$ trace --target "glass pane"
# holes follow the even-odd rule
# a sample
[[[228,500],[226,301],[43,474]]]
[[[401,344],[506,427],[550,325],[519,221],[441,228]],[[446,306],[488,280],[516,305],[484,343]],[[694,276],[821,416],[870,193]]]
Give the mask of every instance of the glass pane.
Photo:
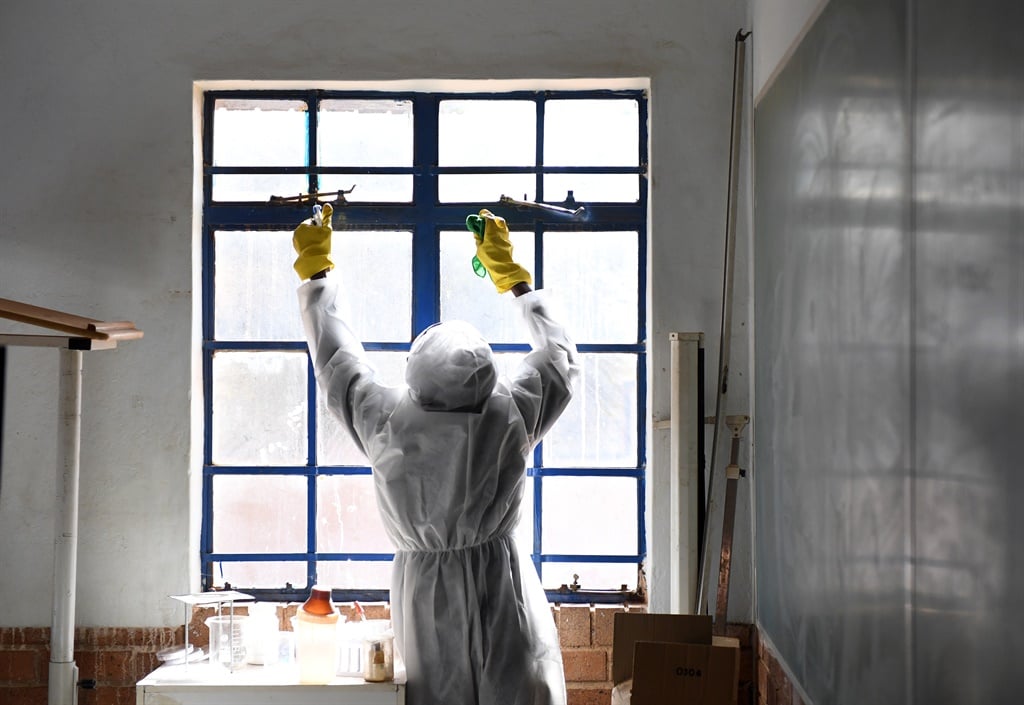
[[[579,100],[549,100],[545,103],[544,126],[544,165],[549,166],[635,166],[639,164],[639,109],[637,100],[617,99],[583,99]]]
[[[533,166],[536,162],[536,104],[531,101],[499,100],[444,100],[439,103],[438,129],[439,165],[444,166]]]
[[[444,231],[440,233],[440,311],[442,320],[465,320],[475,326],[490,343],[529,343],[529,335],[518,309],[509,302],[511,295],[499,295],[489,277],[479,277],[473,272],[472,261],[476,251],[476,242],[473,234],[467,230],[457,231]],[[532,272],[535,264],[533,232],[510,232],[515,260]]]
[[[411,337],[412,303],[412,233],[405,231],[342,231],[343,223],[336,215],[334,222],[335,232],[332,239],[332,258],[336,266],[335,272],[342,282],[342,294],[338,301],[342,314],[360,340],[380,342],[408,342]]]
[[[536,178],[529,174],[473,174],[457,175],[452,174],[438,176],[438,198],[441,203],[469,203],[478,204],[482,207],[497,205],[502,195],[522,200],[534,200]]]
[[[639,198],[639,176],[634,174],[549,174],[544,176],[544,185],[545,201],[557,204],[566,199],[567,193],[572,192],[574,200],[580,204],[604,202],[623,203],[636,203]]]
[[[390,589],[392,565],[391,561],[319,561],[317,569],[317,582],[339,590],[352,589]]]
[[[411,101],[350,99],[321,101],[318,119],[318,140],[319,164],[325,166],[411,166],[413,159],[413,117]]]
[[[413,199],[413,177],[409,175],[321,175],[319,180],[320,186],[319,192],[330,193],[340,191],[352,191],[345,194],[345,199],[351,203],[390,202],[411,203]]]
[[[638,338],[638,234],[634,232],[547,232],[544,236],[545,287],[558,288],[559,303],[564,312],[563,320],[576,343],[636,343]]]
[[[248,174],[219,174],[213,176],[212,200],[216,202],[269,202],[272,196],[293,196],[308,192],[309,177],[301,175]]]
[[[637,565],[630,563],[562,563],[548,562],[542,564],[542,583],[545,589],[556,590],[565,585],[571,585],[574,581],[578,582],[581,590],[618,590],[625,584],[629,590],[635,589],[637,582]]]
[[[215,248],[215,339],[221,340],[305,340],[295,293],[299,281],[292,267],[295,258],[291,232],[219,231],[214,234]]]
[[[281,588],[290,582],[293,586],[305,586],[307,582],[307,562],[225,562],[215,563],[213,580],[216,585],[231,584],[233,588]]]
[[[305,102],[288,100],[220,99],[215,102],[213,133],[213,162],[215,166],[303,166],[307,164],[307,131],[308,123]]]
[[[327,410],[325,394],[319,393],[317,397],[317,419],[318,429],[317,444],[318,462],[322,465],[366,466],[368,462],[338,418]],[[407,352],[367,352],[367,358],[377,371],[379,380],[387,384],[398,386],[404,384],[404,372]]]
[[[213,551],[221,553],[266,553],[305,552],[307,531],[307,479],[300,476],[260,475],[219,475],[213,477]]]
[[[638,549],[637,487],[639,482],[634,478],[608,477],[545,477],[542,481],[542,544],[544,553],[563,554],[636,554]]]
[[[637,467],[637,360],[634,354],[589,353],[580,355],[581,378],[574,396],[567,409],[546,436],[543,443],[543,463],[549,467]]]
[[[321,476],[317,478],[317,551],[321,553],[391,553],[395,550],[385,532],[376,503],[373,477],[369,475],[351,475],[347,476]]]
[[[219,465],[304,465],[307,458],[307,433],[306,412],[307,390],[307,354],[303,352],[221,352],[214,353],[212,364],[212,462]]]

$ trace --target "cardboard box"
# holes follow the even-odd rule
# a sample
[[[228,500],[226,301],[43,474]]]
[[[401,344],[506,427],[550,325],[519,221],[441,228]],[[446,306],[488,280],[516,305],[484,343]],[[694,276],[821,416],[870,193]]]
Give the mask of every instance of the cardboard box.
[[[616,613],[614,625],[612,663],[613,682],[617,686],[632,678],[630,705],[735,705],[737,701],[737,687],[739,671],[739,640],[712,636],[712,620],[710,616],[633,613]]]

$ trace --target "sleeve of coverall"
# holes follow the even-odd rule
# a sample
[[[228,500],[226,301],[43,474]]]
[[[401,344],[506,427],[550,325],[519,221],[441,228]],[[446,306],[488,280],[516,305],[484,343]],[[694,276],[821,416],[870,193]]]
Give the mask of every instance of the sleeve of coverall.
[[[300,285],[298,292],[301,315],[319,388],[327,395],[327,407],[340,418],[363,453],[369,455],[367,444],[379,417],[383,400],[383,387],[376,382],[374,369],[367,362],[362,344],[343,319],[337,309],[338,284],[336,278],[326,278],[307,281]]]
[[[514,304],[519,306],[529,329],[533,350],[524,360],[511,379],[511,393],[525,422],[530,444],[537,444],[569,404],[579,372],[576,347],[568,337],[563,327],[552,318],[540,291],[532,291],[514,299]]]

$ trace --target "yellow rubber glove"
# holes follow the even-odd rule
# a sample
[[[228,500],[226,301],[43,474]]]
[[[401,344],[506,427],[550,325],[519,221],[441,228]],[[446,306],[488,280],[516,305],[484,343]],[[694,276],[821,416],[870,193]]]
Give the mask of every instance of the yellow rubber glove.
[[[298,255],[293,265],[295,270],[302,280],[307,280],[320,271],[333,269],[334,264],[330,257],[332,232],[331,221],[333,210],[331,204],[325,204],[320,214],[316,217],[304,221],[293,231],[293,246]]]
[[[486,269],[499,294],[507,292],[516,284],[522,282],[532,285],[532,278],[528,270],[513,260],[513,248],[509,238],[509,232],[505,219],[494,215],[488,209],[481,209],[478,216],[470,215],[467,219],[467,228],[474,233],[477,244],[476,257]]]

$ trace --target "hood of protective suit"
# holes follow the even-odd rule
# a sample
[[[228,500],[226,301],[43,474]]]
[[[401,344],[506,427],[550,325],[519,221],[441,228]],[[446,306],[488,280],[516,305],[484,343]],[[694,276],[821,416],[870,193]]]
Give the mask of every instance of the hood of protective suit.
[[[452,321],[437,324],[423,331],[412,343],[406,371],[406,380],[413,400],[426,409],[442,411],[469,410],[478,408],[494,389],[497,376],[492,350],[481,334],[470,324],[460,321]]]

